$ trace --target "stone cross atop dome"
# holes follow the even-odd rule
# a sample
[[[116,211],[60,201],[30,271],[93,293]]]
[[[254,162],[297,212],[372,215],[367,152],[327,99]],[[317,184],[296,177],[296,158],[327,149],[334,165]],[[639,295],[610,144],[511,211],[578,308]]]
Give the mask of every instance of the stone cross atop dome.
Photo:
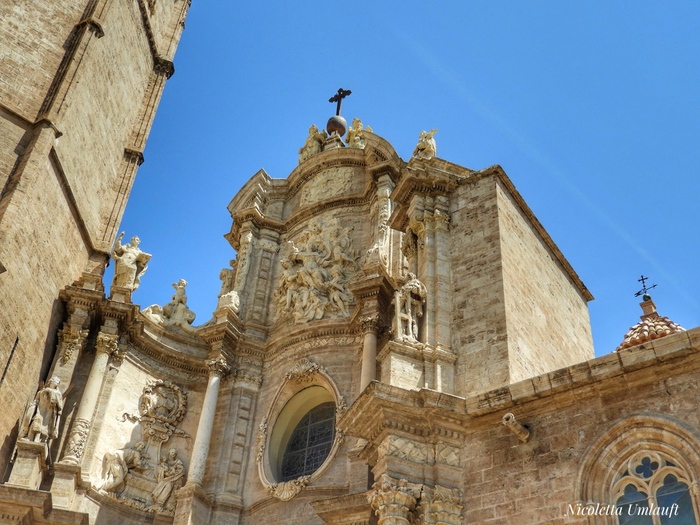
[[[637,296],[642,295],[643,301],[639,304],[644,314],[640,316],[641,321],[635,325],[631,327],[624,337],[622,343],[615,349],[618,351],[651,341],[665,336],[684,331],[686,330],[672,321],[668,317],[660,316],[657,311],[655,304],[648,292],[657,285],[655,284],[649,287],[645,286],[648,278],[643,276],[637,281],[642,283],[642,289],[634,295]]]

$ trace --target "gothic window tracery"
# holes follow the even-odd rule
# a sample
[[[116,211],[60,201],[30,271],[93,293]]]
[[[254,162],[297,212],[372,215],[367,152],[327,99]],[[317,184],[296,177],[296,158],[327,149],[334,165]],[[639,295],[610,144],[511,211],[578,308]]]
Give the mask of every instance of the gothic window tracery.
[[[697,512],[690,489],[691,481],[686,473],[664,454],[651,451],[644,451],[631,456],[612,488],[612,496],[616,506],[619,525],[697,525]]]

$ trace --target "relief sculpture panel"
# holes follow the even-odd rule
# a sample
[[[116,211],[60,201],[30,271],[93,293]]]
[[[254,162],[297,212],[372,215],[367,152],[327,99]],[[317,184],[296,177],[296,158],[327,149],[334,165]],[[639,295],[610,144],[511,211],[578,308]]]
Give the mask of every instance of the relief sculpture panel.
[[[356,255],[351,246],[350,228],[342,227],[338,219],[334,218],[326,222],[312,220],[307,229],[301,234],[296,242],[288,241],[287,247],[280,260],[282,271],[274,299],[277,310],[278,319],[288,319],[296,323],[303,323],[324,318],[348,317],[354,300],[347,286],[351,277],[356,271]]]

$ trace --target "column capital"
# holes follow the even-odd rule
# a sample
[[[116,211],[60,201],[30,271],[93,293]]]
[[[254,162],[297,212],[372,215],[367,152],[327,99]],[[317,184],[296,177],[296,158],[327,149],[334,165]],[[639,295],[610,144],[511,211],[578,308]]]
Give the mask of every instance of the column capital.
[[[104,353],[110,356],[116,353],[118,349],[118,341],[119,337],[118,335],[108,334],[103,332],[99,332],[97,337],[96,344],[96,353]]]
[[[220,355],[216,358],[207,361],[207,366],[210,372],[210,376],[215,375],[221,378],[225,377],[227,375],[231,372],[231,366],[229,365],[224,357]]]
[[[396,480],[384,473],[373,485],[373,489],[368,495],[368,501],[379,518],[379,522],[385,525],[407,525],[412,522],[411,515],[415,509],[417,501],[420,496],[422,485],[410,483],[404,479]]]
[[[378,334],[380,327],[380,320],[379,315],[375,314],[362,318],[360,321],[361,328],[363,333],[371,333]]]
[[[424,486],[422,490],[418,512],[423,524],[428,525],[436,524],[445,525],[462,525],[461,514],[463,509],[462,500],[462,492],[458,489],[450,489],[436,485],[435,488]]]

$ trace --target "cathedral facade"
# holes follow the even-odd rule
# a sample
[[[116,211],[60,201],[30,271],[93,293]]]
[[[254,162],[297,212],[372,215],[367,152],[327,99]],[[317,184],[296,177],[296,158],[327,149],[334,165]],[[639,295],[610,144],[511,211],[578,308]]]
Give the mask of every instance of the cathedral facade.
[[[184,279],[174,283],[171,302],[142,308],[130,299],[151,256],[136,238],[114,240],[123,204],[101,211],[90,207],[92,190],[71,185],[70,170],[60,171],[65,190],[52,206],[71,206],[81,243],[73,266],[44,286],[44,325],[21,328],[37,340],[35,371],[7,369],[0,387],[9,404],[0,421],[5,425],[7,475],[0,489],[0,522],[33,524],[262,524],[394,525],[617,524],[694,524],[700,517],[700,418],[698,411],[700,328],[686,331],[658,313],[650,296],[643,297],[641,318],[614,353],[594,359],[587,305],[592,296],[499,166],[474,171],[438,158],[434,130],[420,133],[412,158],[403,161],[388,142],[356,119],[350,127],[337,115],[321,130],[313,125],[299,153],[299,165],[284,179],[273,179],[261,170],[248,181],[229,203],[232,225],[226,237],[237,255],[222,272],[217,307],[210,321],[194,327]],[[71,27],[74,35],[92,34],[98,43],[78,40],[76,51],[88,54],[114,29],[141,31],[142,91],[149,112],[166,76],[157,57],[172,56],[174,44],[161,48],[158,35],[178,35],[187,6],[183,1],[91,2]],[[52,120],[37,120],[26,136],[28,156],[9,161],[0,219],[3,235],[22,222],[8,221],[24,192],[15,191],[37,170],[71,165],[55,141],[61,113]],[[140,149],[116,150],[114,181],[94,181],[118,203],[127,197]],[[9,250],[0,259],[18,290],[27,285],[13,276],[26,262]],[[11,305],[5,324],[24,307],[18,293],[0,299]],[[144,139],[151,120],[132,108],[140,135],[124,135]],[[102,277],[109,255],[115,261],[115,280],[103,286]],[[8,122],[19,127],[21,113],[3,107]],[[26,383],[31,374],[42,374],[39,386]]]

